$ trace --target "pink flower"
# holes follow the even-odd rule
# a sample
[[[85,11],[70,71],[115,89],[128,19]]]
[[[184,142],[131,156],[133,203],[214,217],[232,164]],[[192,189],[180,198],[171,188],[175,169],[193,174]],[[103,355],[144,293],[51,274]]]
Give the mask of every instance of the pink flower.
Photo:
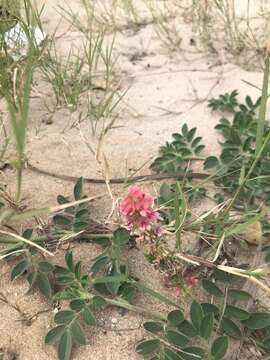
[[[161,226],[157,226],[155,229],[155,232],[156,236],[161,237],[163,234],[163,228],[162,230]]]
[[[133,229],[139,229],[140,231],[144,231],[151,230],[151,226],[154,221],[160,219],[159,213],[153,210],[153,203],[154,201],[152,197],[145,195],[137,185],[135,185],[130,187],[128,191],[128,195],[125,197],[120,206],[120,210],[121,214],[125,216],[127,220],[129,226]]]
[[[191,276],[187,279],[187,283],[190,287],[195,286],[199,283],[199,278],[195,276]]]
[[[191,276],[186,279],[186,285],[187,283],[188,287],[191,287],[196,286],[199,282],[199,278],[195,276]],[[175,289],[175,294],[176,296],[180,296],[182,294],[183,290],[183,288],[177,287]]]

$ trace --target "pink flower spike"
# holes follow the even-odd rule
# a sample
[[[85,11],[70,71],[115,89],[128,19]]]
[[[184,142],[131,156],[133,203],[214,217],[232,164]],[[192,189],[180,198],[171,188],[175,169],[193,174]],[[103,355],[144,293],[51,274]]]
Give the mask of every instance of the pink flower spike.
[[[187,284],[192,287],[192,286],[196,286],[199,282],[199,278],[195,276],[190,276],[187,280]]]
[[[161,237],[163,234],[163,228],[162,230],[161,226],[157,226],[157,229],[156,227],[155,232],[156,236]]]
[[[145,196],[144,194],[137,185],[134,185],[130,187],[128,191],[128,194],[135,197],[139,198],[143,198]]]
[[[175,294],[178,298],[182,293],[182,288],[178,287],[175,289]]]
[[[142,232],[150,231],[155,221],[160,219],[159,213],[153,210],[153,206],[154,200],[151,196],[146,196],[137,185],[134,185],[129,188],[127,196],[125,197],[120,205],[120,211],[122,215],[126,217],[127,222],[130,228],[134,230],[139,230]]]

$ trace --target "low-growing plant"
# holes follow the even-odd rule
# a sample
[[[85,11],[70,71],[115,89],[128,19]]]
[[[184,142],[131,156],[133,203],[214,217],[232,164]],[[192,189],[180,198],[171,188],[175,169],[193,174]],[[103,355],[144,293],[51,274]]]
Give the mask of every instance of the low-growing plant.
[[[233,55],[235,60],[248,67],[252,63],[253,66],[260,61],[261,57],[264,52],[264,43],[265,35],[268,31],[268,13],[266,6],[262,1],[258,6],[255,17],[250,2],[247,3],[245,17],[239,14],[236,1],[220,0],[219,1],[213,0],[208,1],[192,0],[192,6],[186,11],[191,13],[194,35],[198,37],[197,43],[202,45],[213,53],[218,53],[223,46],[229,53]],[[255,23],[255,18],[261,20],[261,25],[259,29]]]
[[[54,316],[55,325],[45,337],[46,344],[56,344],[59,360],[70,360],[73,345],[84,345],[88,344],[85,326],[93,327],[97,325],[95,313],[112,306],[143,314],[149,319],[144,324],[145,330],[155,338],[140,341],[136,346],[136,353],[147,359],[221,359],[227,354],[230,338],[243,339],[246,334],[260,340],[259,344],[263,349],[268,350],[270,319],[269,312],[248,312],[243,304],[253,297],[247,292],[234,287],[239,281],[239,277],[219,270],[210,271],[201,277],[202,287],[215,301],[201,303],[194,299],[187,318],[178,304],[144,285],[130,273],[128,257],[126,251],[132,238],[142,236],[141,231],[146,231],[150,234],[148,225],[144,228],[137,218],[137,210],[142,215],[142,221],[145,215],[140,209],[142,205],[148,215],[150,224],[158,219],[152,217],[152,199],[148,197],[137,187],[133,188],[126,199],[122,202],[121,211],[127,215],[133,225],[132,232],[121,226],[112,233],[94,234],[89,233],[89,212],[85,205],[90,200],[83,195],[83,181],[81,177],[75,185],[73,193],[74,202],[59,194],[58,199],[59,205],[53,211],[63,211],[53,216],[50,231],[47,235],[34,235],[33,230],[27,229],[21,237],[2,231],[1,242],[11,244],[6,250],[0,252],[9,261],[18,260],[11,273],[12,280],[25,275],[31,288],[36,286],[46,297],[59,301],[69,301],[69,307],[59,311]],[[42,258],[42,254],[46,252],[52,238],[58,237],[60,242],[64,235],[75,232],[77,240],[91,240],[102,248],[102,253],[93,259],[88,271],[82,271],[82,262],[75,260],[71,251],[66,251],[64,267]],[[173,308],[168,314],[159,312],[133,303],[140,293],[153,297]],[[21,214],[9,214],[5,219],[5,223],[17,218],[22,219],[39,214],[46,214],[50,210],[43,209]],[[134,196],[141,200],[141,206],[132,206]],[[191,282],[198,287],[198,280]]]
[[[44,58],[43,66],[40,68],[45,80],[52,85],[56,101],[57,106],[65,104],[71,111],[75,111],[80,103],[80,99],[81,95],[86,89],[84,81],[88,81],[82,75],[82,70],[84,66],[84,59],[80,57],[80,52],[76,54],[70,52],[66,58],[60,58],[53,43]]]
[[[168,142],[160,148],[160,154],[151,165],[151,168],[158,173],[163,172],[176,172],[181,170],[183,173],[188,162],[194,160],[204,160],[204,157],[200,156],[200,154],[205,146],[201,143],[202,137],[196,135],[197,130],[195,127],[191,129],[188,128],[187,124],[184,124],[181,129],[181,133],[175,133],[172,135],[174,139],[172,142]]]
[[[224,115],[216,127],[223,137],[220,156],[201,156],[206,150],[201,137],[196,135],[197,129],[183,125],[180,133],[173,134],[173,141],[161,147],[159,155],[150,168],[158,173],[169,173],[178,180],[171,184],[163,183],[156,201],[135,185],[129,188],[128,193],[119,206],[119,220],[112,229],[92,221],[88,203],[101,195],[90,198],[84,194],[83,178],[79,178],[75,184],[72,197],[57,196],[58,206],[21,211],[1,189],[0,218],[0,242],[3,246],[0,251],[0,259],[12,263],[11,279],[26,278],[30,289],[37,288],[45,297],[66,304],[54,316],[54,325],[45,338],[45,344],[56,345],[59,360],[71,360],[73,346],[88,344],[86,327],[98,326],[96,313],[112,306],[145,315],[144,328],[149,335],[136,345],[136,352],[145,359],[158,360],[222,359],[229,355],[231,339],[243,341],[250,339],[267,355],[270,350],[270,313],[250,307],[250,302],[255,300],[251,293],[241,288],[243,279],[269,294],[270,290],[264,281],[268,276],[267,264],[243,264],[227,251],[234,239],[250,241],[251,228],[257,233],[252,243],[258,245],[255,260],[261,253],[263,230],[269,234],[268,207],[270,190],[268,185],[269,171],[269,146],[270,132],[266,118],[269,72],[269,53],[266,56],[262,96],[254,103],[248,95],[243,103],[239,103],[236,90],[209,101],[209,108]],[[94,35],[91,26],[92,7],[83,0],[86,9],[87,27],[80,22],[72,10],[65,11],[65,17],[85,36],[84,57],[70,55],[64,67],[62,61],[49,51],[43,61],[43,72],[53,87],[57,101],[64,101],[73,110],[77,109],[83,92],[104,91],[104,96],[99,100],[89,94],[87,116],[91,117],[93,134],[97,131],[97,123],[103,118],[102,137],[113,124],[114,118],[107,126],[104,119],[110,116],[121,97],[113,86],[113,42],[103,48],[105,31]],[[1,93],[6,99],[17,149],[18,195],[19,200],[25,153],[27,124],[33,72],[40,61],[46,46],[37,47],[31,26],[41,21],[29,1],[25,0],[27,21],[16,19],[25,30],[28,40],[27,53],[17,62],[7,51],[0,76]],[[146,258],[163,271],[178,297],[182,296],[192,300],[188,314],[180,307],[178,299],[175,301],[143,284],[138,276],[134,276],[130,270],[128,252],[130,245],[144,249]],[[85,271],[81,259],[76,259],[70,249],[66,251],[64,265],[57,264],[45,257],[54,255],[56,249],[74,240],[92,242],[100,247],[100,254],[93,258]],[[137,302],[141,293],[169,306],[167,313],[158,311]],[[214,208],[195,215],[190,204],[207,197],[218,202]],[[30,229],[25,220],[35,221],[38,216],[50,216],[47,226]],[[205,170],[214,169],[214,173],[195,173],[192,169],[192,162],[203,161]],[[120,2],[138,23],[136,9],[132,0]],[[185,232],[196,233],[195,246],[185,244]],[[216,192],[213,199],[209,196],[207,185],[210,181]],[[175,247],[169,246],[167,235],[173,236]],[[230,24],[229,35],[234,36],[235,24]],[[201,293],[197,294],[201,286],[205,293],[205,300],[201,301]],[[2,50],[7,50],[2,27]],[[266,262],[269,262],[269,247],[265,246]],[[100,75],[104,83],[100,87]],[[99,72],[99,65],[105,67]]]
[[[244,103],[237,102],[237,91],[234,91],[230,94],[221,95],[219,98],[209,100],[209,107],[224,114],[215,128],[222,134],[224,140],[221,144],[221,153],[219,157],[211,155],[205,158],[200,155],[205,146],[203,145],[201,137],[196,137],[196,128],[189,130],[186,124],[183,125],[181,134],[173,134],[174,141],[165,145],[160,148],[160,156],[158,156],[150,167],[158,173],[163,172],[172,173],[189,171],[192,179],[192,168],[185,170],[190,161],[197,160],[204,160],[204,170],[215,169],[215,174],[208,179],[213,181],[218,189],[222,190],[223,194],[219,192],[215,195],[216,199],[224,199],[225,194],[233,194],[237,189],[242,178],[244,178],[253,163],[256,150],[256,144],[258,117],[256,110],[260,107],[261,97],[254,104],[249,96],[247,96]],[[251,206],[256,204],[256,199],[264,198],[267,204],[269,200],[268,195],[269,191],[268,187],[269,167],[269,147],[268,144],[245,184],[238,198],[238,206]],[[263,128],[263,139],[265,139],[269,129],[267,122]],[[195,174],[194,177],[201,177]]]
[[[174,310],[168,314],[167,321],[153,321],[144,323],[144,328],[155,338],[144,340],[137,345],[136,350],[138,354],[147,359],[213,359],[223,359],[226,355],[229,348],[229,338],[244,339],[245,336],[254,337],[255,342],[259,333],[262,338],[259,345],[268,351],[270,315],[266,312],[255,312],[251,313],[246,310],[246,303],[253,298],[247,291],[235,289],[235,284],[239,282],[239,278],[216,269],[213,274],[213,278],[209,277],[202,279],[202,286],[205,292],[209,294],[214,301],[200,303],[193,299],[187,320],[181,310]]]
[[[0,49],[5,55],[1,58],[0,81],[0,95],[5,98],[7,104],[9,115],[9,119],[13,133],[13,137],[17,153],[17,158],[12,163],[17,171],[17,202],[20,198],[21,192],[22,174],[25,161],[25,154],[26,140],[29,112],[29,106],[34,69],[36,68],[40,61],[46,41],[40,48],[37,43],[34,30],[37,26],[41,26],[40,21],[40,12],[36,11],[30,1],[25,0],[24,5],[22,10],[26,16],[16,16],[17,22],[12,23],[13,26],[20,24],[22,35],[27,39],[26,54],[20,56],[18,60],[14,59],[14,55],[19,49],[16,50],[16,43],[13,48],[9,49],[6,43],[6,35],[7,31],[10,27],[2,29],[0,33]],[[20,47],[20,42],[17,43],[18,47]]]
[[[85,120],[89,121],[93,135],[96,135],[98,127],[100,127],[101,138],[112,128],[116,118],[114,112],[121,101],[123,96],[118,89],[118,85],[115,74],[116,59],[114,57],[114,38],[110,41],[105,38],[106,34],[105,27],[99,28],[97,32],[93,25],[95,18],[91,16],[93,9],[89,9],[89,6],[83,2],[87,18],[86,25],[84,19],[79,19],[76,13],[70,8],[66,9],[60,8],[61,13],[71,26],[82,34],[83,38],[82,43],[82,48],[76,50],[72,48],[69,51],[68,56],[59,55],[53,38],[51,44],[47,51],[40,69],[44,78],[52,87],[55,97],[57,106],[66,106],[73,112],[80,108],[80,122]]]
[[[179,16],[177,9],[172,3],[167,3],[165,0],[160,3],[150,0],[144,0],[150,12],[151,16],[151,21],[153,25],[154,30],[158,38],[161,42],[163,46],[171,51],[175,51],[179,50],[182,41],[182,37],[180,36],[180,32],[177,28],[177,15]]]

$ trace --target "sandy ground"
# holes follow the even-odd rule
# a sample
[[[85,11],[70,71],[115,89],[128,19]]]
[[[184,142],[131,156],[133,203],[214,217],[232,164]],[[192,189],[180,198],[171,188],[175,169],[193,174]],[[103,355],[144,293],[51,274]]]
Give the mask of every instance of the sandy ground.
[[[243,79],[258,86],[262,83],[262,73],[248,72],[231,63],[227,63],[222,55],[208,56],[198,50],[189,43],[192,36],[191,26],[183,21],[180,25],[182,29],[182,42],[179,51],[169,54],[155,35],[151,24],[144,27],[135,33],[129,30],[117,34],[115,45],[122,90],[129,89],[124,98],[124,105],[116,124],[116,128],[110,131],[104,143],[103,150],[107,159],[111,177],[125,176],[128,170],[140,169],[139,174],[149,173],[148,165],[150,160],[157,155],[159,146],[170,139],[172,133],[178,131],[185,122],[190,126],[196,126],[206,145],[205,155],[220,151],[214,126],[218,117],[211,114],[207,106],[207,98],[238,88],[242,97],[248,93],[254,98],[258,98],[258,91],[244,83]],[[51,125],[44,122],[48,117],[44,101],[49,102],[51,95],[42,83],[36,88],[41,95],[32,99],[30,124],[27,151],[30,163],[55,172],[75,176],[102,177],[102,167],[95,160],[77,129],[70,126],[78,116],[78,111],[71,115],[67,110],[59,109],[53,114]],[[24,280],[10,282],[10,266],[4,263],[0,263],[0,288],[11,304],[18,306],[27,316],[31,316],[43,310],[49,310],[37,316],[30,326],[24,322],[17,310],[0,302],[0,360],[2,350],[6,352],[4,359],[36,360],[56,359],[55,349],[44,345],[44,335],[52,325],[53,317],[53,306],[36,292],[27,295],[27,286]],[[117,311],[109,311],[98,319],[100,328],[88,332],[90,345],[73,351],[73,360],[139,360],[133,350],[134,343],[143,337],[142,317],[131,314],[121,314]],[[71,194],[73,184],[59,179],[55,179],[26,170],[24,175],[23,186],[24,201],[27,206],[38,207],[55,204],[56,196],[60,193]],[[152,268],[138,251],[134,250],[131,253],[131,266],[143,281],[154,288],[174,298],[174,293],[163,286],[164,280],[161,275]],[[49,34],[58,23],[59,15],[56,10],[57,4],[66,5],[65,1],[47,0],[42,23]],[[57,28],[62,35],[59,45],[64,53],[68,53],[70,44],[76,44],[81,35],[69,30],[64,20]],[[91,204],[91,212],[94,218],[106,219],[110,212],[111,202],[108,196]],[[86,267],[97,252],[96,248],[88,244],[72,245],[76,256],[82,259]],[[81,129],[91,146],[96,146],[97,142],[89,130],[89,124],[83,123]],[[89,196],[107,191],[103,185],[88,185],[85,190]],[[12,192],[15,184],[15,173],[8,169],[3,175]],[[241,354],[241,359],[261,359],[260,355],[250,349]],[[158,183],[144,185],[150,192],[158,191]],[[124,188],[112,186],[115,197],[123,194]],[[72,0],[68,3],[72,8],[80,10],[79,1]],[[112,328],[111,317],[117,318],[116,328]],[[57,261],[61,261],[62,252],[56,254]],[[153,302],[147,300],[149,306],[159,306]],[[141,168],[144,163],[148,164]]]

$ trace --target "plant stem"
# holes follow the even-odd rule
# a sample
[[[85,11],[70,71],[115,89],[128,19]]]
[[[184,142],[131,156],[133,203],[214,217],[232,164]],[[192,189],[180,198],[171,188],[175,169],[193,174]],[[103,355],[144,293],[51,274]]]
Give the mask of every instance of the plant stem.
[[[82,236],[82,240],[91,240],[96,239],[107,238],[109,239],[113,238],[113,233],[103,234],[98,233],[100,234],[83,234]],[[17,240],[10,236],[5,237],[7,238],[2,238],[0,241],[0,243],[7,243],[5,244],[14,243],[18,243],[18,240]],[[34,242],[42,242],[47,240],[49,236],[45,235],[41,235],[43,236],[34,236],[30,239]],[[53,234],[53,238],[57,240],[58,239],[62,238],[65,234]]]
[[[268,95],[268,91],[269,71],[269,54],[267,53],[265,61],[265,66],[263,82],[262,94],[260,107],[259,114],[256,137],[256,143],[255,156],[257,156],[262,146],[263,142],[263,137],[265,124],[266,112],[266,108]]]
[[[267,135],[263,143],[263,141],[265,124],[266,110],[268,95],[269,66],[269,53],[267,52],[266,56],[264,73],[262,93],[258,123],[257,127],[256,142],[255,157],[253,162],[249,170],[246,175],[241,182],[234,195],[227,208],[220,214],[223,219],[229,212],[232,208],[239,195],[243,189],[246,183],[250,177],[262,155],[264,151],[267,146],[270,139],[270,131]]]
[[[233,206],[239,195],[246,183],[253,171],[254,171],[255,167],[260,159],[270,139],[270,132],[269,132],[257,155],[256,156],[247,174],[237,189],[234,195],[227,208],[225,208],[224,212],[221,213],[221,217],[224,218],[229,212]]]
[[[133,312],[138,313],[149,316],[149,317],[158,319],[164,321],[168,320],[167,319],[167,317],[161,313],[150,310],[146,308],[138,307],[140,306],[135,306],[129,303],[122,299],[113,299],[105,298],[106,302],[111,305],[123,308]]]

